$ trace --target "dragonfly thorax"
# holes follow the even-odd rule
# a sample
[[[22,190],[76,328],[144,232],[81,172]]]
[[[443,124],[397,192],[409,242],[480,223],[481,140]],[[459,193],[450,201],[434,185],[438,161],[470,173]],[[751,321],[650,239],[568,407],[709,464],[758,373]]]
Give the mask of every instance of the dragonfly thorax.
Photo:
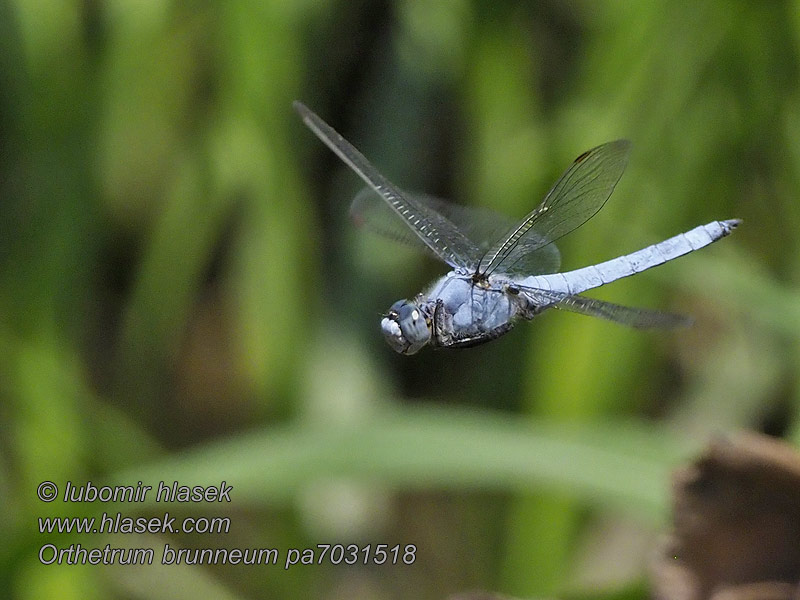
[[[399,353],[410,355],[416,353],[431,340],[431,317],[423,307],[414,302],[403,299],[395,302],[381,321],[381,329],[388,344]]]

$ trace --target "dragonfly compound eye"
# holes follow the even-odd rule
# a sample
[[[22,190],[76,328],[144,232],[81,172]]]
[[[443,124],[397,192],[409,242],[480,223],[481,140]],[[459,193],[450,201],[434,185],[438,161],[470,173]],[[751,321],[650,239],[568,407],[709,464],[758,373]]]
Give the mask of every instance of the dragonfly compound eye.
[[[430,327],[422,312],[415,303],[402,300],[394,304],[387,315],[381,320],[381,326],[384,336],[391,347],[396,351],[403,354],[414,354],[430,341],[431,335]]]

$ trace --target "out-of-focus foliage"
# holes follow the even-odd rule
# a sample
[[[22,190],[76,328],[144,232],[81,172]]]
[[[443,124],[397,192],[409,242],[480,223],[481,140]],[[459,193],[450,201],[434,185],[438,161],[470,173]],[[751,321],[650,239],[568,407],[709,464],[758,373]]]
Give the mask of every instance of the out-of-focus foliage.
[[[800,442],[800,77],[800,6],[789,2],[490,2],[482,0],[151,2],[0,0],[0,472],[1,585],[15,598],[436,598],[477,587],[526,596],[567,593],[601,597],[619,589],[641,594],[647,549],[668,517],[668,471],[713,434],[751,427]],[[629,169],[603,212],[559,245],[567,269],[610,258],[715,219],[744,218],[735,236],[679,261],[597,291],[598,298],[693,314],[696,326],[676,333],[643,333],[575,315],[547,314],[491,344],[468,351],[396,356],[380,339],[377,316],[395,300],[418,292],[443,266],[350,227],[346,209],[359,181],[300,124],[290,106],[299,97],[343,133],[399,185],[520,216],[529,211],[576,154],[619,136],[635,142]],[[164,513],[163,505],[41,504],[34,492],[40,481],[134,482],[233,483],[234,504],[214,510],[233,519],[230,534],[144,538],[39,534],[35,520],[41,515],[96,516],[107,510],[149,516]],[[416,543],[418,560],[411,566],[208,567],[42,566],[37,557],[43,543],[86,545],[303,548],[321,543]],[[193,517],[209,508],[175,506],[169,511]]]

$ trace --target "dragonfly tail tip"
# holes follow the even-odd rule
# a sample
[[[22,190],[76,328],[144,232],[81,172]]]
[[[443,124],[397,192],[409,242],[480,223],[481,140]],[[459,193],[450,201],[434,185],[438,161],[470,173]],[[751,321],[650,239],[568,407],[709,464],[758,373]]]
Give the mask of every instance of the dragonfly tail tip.
[[[728,235],[742,223],[742,219],[734,218],[736,219],[731,219],[723,221],[722,222],[724,233],[724,235]]]
[[[305,104],[298,100],[293,100],[292,105],[293,109],[299,114],[304,117],[309,111]]]

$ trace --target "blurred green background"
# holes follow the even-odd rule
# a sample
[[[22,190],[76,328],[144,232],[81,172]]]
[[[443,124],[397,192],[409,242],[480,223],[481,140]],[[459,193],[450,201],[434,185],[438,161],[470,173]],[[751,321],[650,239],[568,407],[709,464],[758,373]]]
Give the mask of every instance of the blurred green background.
[[[441,598],[463,590],[486,589],[519,596],[646,597],[646,558],[669,521],[669,472],[717,434],[749,427],[800,442],[800,256],[797,231],[800,225],[800,6],[794,2],[491,2],[487,0],[146,2],[0,0],[0,498],[0,585],[12,598]],[[495,342],[467,351],[395,355],[380,338],[379,313],[445,271],[442,264],[351,227],[346,212],[360,181],[304,127],[290,105],[300,98],[348,138],[398,185],[520,217],[533,208],[575,155],[618,136],[635,142],[631,162],[610,203],[589,224],[560,243],[565,270],[611,258],[715,219],[744,218],[736,235],[679,261],[600,289],[595,296],[615,302],[692,314],[697,324],[679,332],[644,333],[572,314],[548,313]],[[152,567],[40,566],[37,556],[42,544],[161,548],[165,542],[180,547],[306,548],[321,543],[416,544],[414,565],[211,566]],[[234,485],[232,505],[43,504],[34,494],[42,480],[125,484],[167,482]],[[123,536],[39,534],[37,516],[97,516],[105,510],[137,515],[229,516],[233,523],[227,535]]]

